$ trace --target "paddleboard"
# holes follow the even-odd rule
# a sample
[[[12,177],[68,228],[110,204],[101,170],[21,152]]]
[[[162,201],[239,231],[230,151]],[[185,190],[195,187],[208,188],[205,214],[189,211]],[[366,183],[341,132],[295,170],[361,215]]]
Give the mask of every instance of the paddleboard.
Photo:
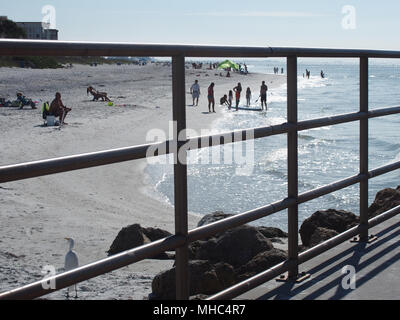
[[[263,111],[263,109],[259,108],[255,108],[239,106],[238,110],[249,111]],[[231,110],[236,110],[236,108],[237,107],[233,106],[232,105]]]

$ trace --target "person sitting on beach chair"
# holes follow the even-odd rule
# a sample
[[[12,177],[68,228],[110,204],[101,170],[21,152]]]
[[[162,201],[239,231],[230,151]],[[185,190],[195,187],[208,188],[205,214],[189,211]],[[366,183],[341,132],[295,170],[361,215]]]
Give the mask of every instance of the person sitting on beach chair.
[[[64,105],[61,99],[61,94],[57,91],[55,98],[52,102],[50,106],[49,113],[49,115],[52,115],[56,117],[59,117],[60,122],[60,126],[62,124],[68,124],[64,122],[64,121],[67,115],[72,109],[65,106]]]
[[[17,93],[17,100],[19,103],[19,109],[23,109],[24,106],[31,106],[32,109],[37,109],[36,106],[36,105],[31,99],[27,99],[26,97],[21,94],[23,93]]]

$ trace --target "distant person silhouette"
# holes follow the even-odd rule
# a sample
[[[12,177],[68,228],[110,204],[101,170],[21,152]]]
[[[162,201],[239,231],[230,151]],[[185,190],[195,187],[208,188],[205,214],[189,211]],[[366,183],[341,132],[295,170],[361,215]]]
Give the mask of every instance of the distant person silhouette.
[[[262,84],[260,91],[261,102],[262,110],[264,109],[264,104],[265,106],[265,110],[267,110],[267,97],[268,87],[265,83],[265,81],[263,81]]]
[[[237,112],[239,110],[239,106],[241,97],[241,93],[243,89],[242,88],[241,83],[237,83],[239,84],[232,90],[236,93],[236,108]]]
[[[213,111],[212,112],[215,113],[215,104],[214,91],[215,83],[211,83],[211,84],[208,89],[208,99],[209,103],[208,107],[209,109],[209,113],[211,113],[211,105],[213,109]]]

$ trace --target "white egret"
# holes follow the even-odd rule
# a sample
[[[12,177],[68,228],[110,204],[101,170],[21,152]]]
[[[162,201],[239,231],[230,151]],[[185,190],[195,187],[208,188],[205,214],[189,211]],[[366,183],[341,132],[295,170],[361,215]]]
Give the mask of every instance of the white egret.
[[[70,248],[65,257],[65,272],[70,271],[79,267],[79,262],[77,254],[73,251],[74,246],[75,242],[72,238],[65,238],[69,243]],[[76,284],[74,285],[76,294],[75,298],[78,298],[77,290],[77,286]],[[67,293],[67,298],[69,298],[69,290],[74,287],[69,287]]]

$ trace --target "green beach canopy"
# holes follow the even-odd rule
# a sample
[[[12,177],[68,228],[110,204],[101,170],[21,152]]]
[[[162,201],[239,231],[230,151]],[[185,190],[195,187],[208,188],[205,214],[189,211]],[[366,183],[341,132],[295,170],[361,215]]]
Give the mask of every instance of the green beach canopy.
[[[239,68],[238,64],[231,62],[233,61],[227,60],[223,62],[218,65],[218,69],[222,69],[233,68],[231,69],[239,70]]]

